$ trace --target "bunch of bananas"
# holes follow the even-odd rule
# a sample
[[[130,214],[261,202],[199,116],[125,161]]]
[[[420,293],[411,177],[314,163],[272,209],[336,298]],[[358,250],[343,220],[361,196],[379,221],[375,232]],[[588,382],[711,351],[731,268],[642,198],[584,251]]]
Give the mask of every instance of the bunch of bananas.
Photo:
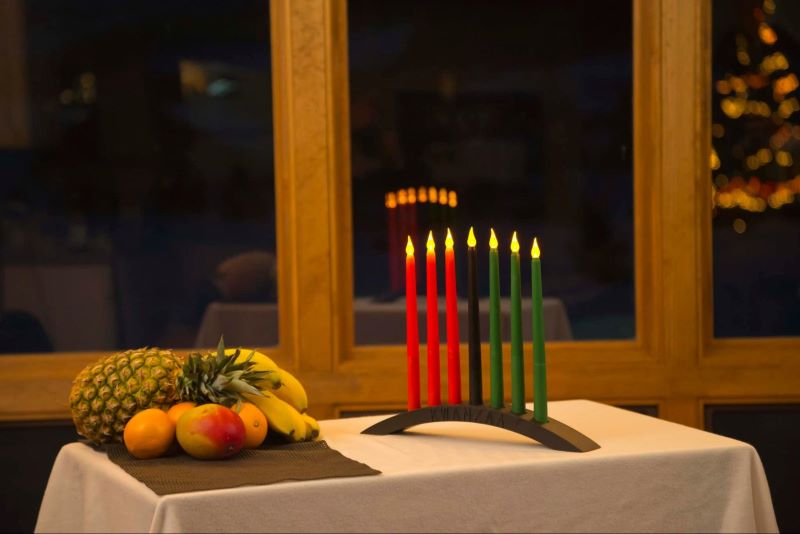
[[[304,387],[294,375],[278,366],[271,358],[262,353],[248,349],[241,349],[236,362],[245,360],[252,354],[253,370],[264,372],[264,378],[256,385],[263,395],[244,393],[247,400],[258,407],[267,418],[270,432],[276,432],[291,442],[309,441],[319,437],[320,427],[317,421],[306,412],[308,408],[308,398]],[[233,354],[236,349],[226,349],[226,354]]]

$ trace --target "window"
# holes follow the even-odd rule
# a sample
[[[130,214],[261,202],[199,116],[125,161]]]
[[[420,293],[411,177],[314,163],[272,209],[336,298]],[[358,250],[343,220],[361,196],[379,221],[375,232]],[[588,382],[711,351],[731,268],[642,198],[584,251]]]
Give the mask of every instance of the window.
[[[632,6],[630,0],[603,2],[575,1],[557,4],[523,1],[348,1],[355,294],[355,344],[404,343],[403,263],[406,235],[411,235],[417,250],[424,250],[426,234],[431,229],[441,251],[447,227],[451,228],[457,242],[465,243],[470,226],[474,226],[482,255],[478,265],[487,266],[489,230],[494,227],[502,249],[508,250],[512,232],[517,231],[526,251],[536,235],[542,248],[545,295],[545,326],[549,340],[635,338],[634,312],[632,130]],[[466,245],[456,246],[460,297],[466,298]],[[508,292],[508,254],[501,263],[501,290]],[[484,267],[480,280],[481,297],[488,297],[488,274]],[[418,274],[419,292],[424,293],[424,278]]]
[[[800,191],[800,116],[797,69],[800,64],[800,4],[775,0],[730,2],[717,0],[713,5],[712,143],[711,170],[714,193],[713,232],[714,305],[714,334],[719,337],[764,336],[800,335],[800,206],[795,198]]]
[[[276,344],[277,330],[273,155],[268,2],[261,0],[159,2],[152,0],[105,4],[87,0],[27,0],[19,19],[28,92],[29,139],[25,147],[0,150],[2,241],[2,323],[0,327],[0,353],[103,350],[149,345],[186,347],[214,345],[222,332],[231,344]]]

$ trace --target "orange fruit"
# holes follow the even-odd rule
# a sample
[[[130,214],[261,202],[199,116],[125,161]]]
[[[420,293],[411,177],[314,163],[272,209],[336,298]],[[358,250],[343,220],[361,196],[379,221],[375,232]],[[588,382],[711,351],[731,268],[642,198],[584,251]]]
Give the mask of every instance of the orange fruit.
[[[188,410],[196,406],[196,403],[192,402],[187,401],[181,402],[171,406],[167,412],[167,414],[175,425],[177,425],[178,419]]]
[[[157,408],[150,408],[137,413],[129,420],[124,429],[123,436],[124,444],[131,455],[137,458],[144,459],[159,457],[169,450],[175,439],[175,425],[170,418],[167,413]]]
[[[241,404],[238,414],[242,420],[245,426],[245,434],[246,432],[244,448],[256,448],[260,446],[265,439],[268,428],[268,423],[265,416],[258,407],[251,403],[246,402]]]

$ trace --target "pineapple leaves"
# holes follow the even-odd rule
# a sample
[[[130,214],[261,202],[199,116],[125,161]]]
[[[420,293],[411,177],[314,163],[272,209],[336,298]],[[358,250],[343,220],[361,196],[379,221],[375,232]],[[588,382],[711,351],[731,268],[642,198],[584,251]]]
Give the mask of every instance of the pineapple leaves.
[[[189,355],[183,365],[183,375],[180,379],[180,391],[182,399],[199,403],[210,402],[221,404],[230,407],[242,402],[245,394],[264,396],[257,385],[267,378],[272,371],[258,371],[254,369],[255,363],[252,359],[256,351],[252,351],[245,359],[238,361],[242,350],[238,348],[227,355],[222,335],[215,353],[211,352],[206,354],[194,353]]]

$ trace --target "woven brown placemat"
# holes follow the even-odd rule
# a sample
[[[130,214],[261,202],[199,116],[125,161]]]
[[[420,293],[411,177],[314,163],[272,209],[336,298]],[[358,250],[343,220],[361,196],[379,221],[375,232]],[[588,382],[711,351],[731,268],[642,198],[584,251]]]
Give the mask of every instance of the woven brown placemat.
[[[298,481],[331,478],[375,475],[381,473],[367,465],[351,459],[332,449],[323,440],[293,444],[275,445],[257,449],[245,449],[233,458],[213,461],[195,459],[183,453],[154,459],[140,460],[130,455],[122,444],[105,445],[101,449],[107,452],[109,459],[159,495],[216,489],[230,488],[248,485],[263,485],[286,481]]]

